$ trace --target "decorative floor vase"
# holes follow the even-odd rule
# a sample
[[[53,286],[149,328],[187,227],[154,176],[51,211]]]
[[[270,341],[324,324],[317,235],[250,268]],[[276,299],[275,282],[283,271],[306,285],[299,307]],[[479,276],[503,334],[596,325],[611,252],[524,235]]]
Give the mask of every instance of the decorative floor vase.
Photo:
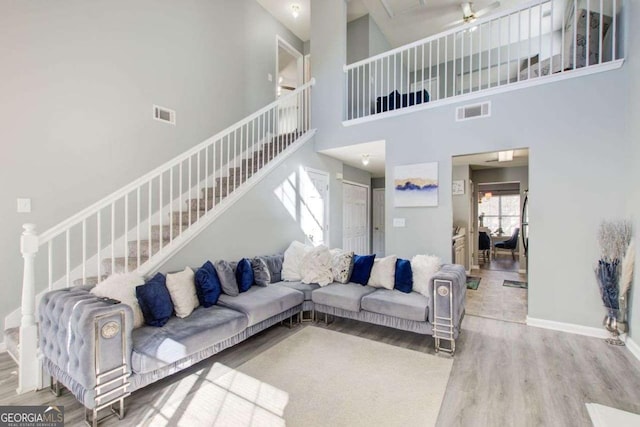
[[[619,338],[621,329],[624,330],[623,324],[618,321],[616,317],[611,315],[607,315],[604,320],[604,325],[607,330],[611,335],[611,337],[605,340],[608,344],[613,345],[619,346],[623,346],[626,344]]]

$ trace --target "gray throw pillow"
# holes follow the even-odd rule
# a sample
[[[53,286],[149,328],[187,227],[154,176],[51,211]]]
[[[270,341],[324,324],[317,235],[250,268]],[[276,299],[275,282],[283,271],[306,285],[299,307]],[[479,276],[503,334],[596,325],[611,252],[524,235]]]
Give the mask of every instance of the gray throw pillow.
[[[257,257],[250,260],[254,276],[254,283],[259,286],[268,286],[271,282],[271,277],[270,272],[266,263],[263,259]]]
[[[270,275],[271,279],[271,283],[276,283],[282,281],[282,275],[281,275],[284,256],[283,254],[277,254],[275,255],[267,256],[263,256],[259,257],[265,262],[269,270]]]
[[[224,293],[230,296],[235,296],[239,295],[239,291],[235,275],[234,266],[230,263],[223,260],[219,260],[214,263],[214,267],[215,269],[221,284],[222,290]]]

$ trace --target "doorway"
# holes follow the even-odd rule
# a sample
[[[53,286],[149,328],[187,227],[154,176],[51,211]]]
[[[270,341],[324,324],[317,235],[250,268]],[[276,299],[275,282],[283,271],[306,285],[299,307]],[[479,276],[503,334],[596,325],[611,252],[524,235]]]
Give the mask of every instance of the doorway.
[[[528,253],[525,249],[528,243],[526,236],[524,242],[522,230],[528,231],[528,220],[526,216],[526,198],[529,188],[529,149],[514,149],[500,152],[493,152],[456,156],[452,158],[452,214],[454,250],[460,242],[461,235],[468,250],[461,251],[465,256],[455,257],[456,262],[464,265],[469,277],[467,313],[484,317],[526,323],[528,294],[527,261]]]
[[[293,91],[298,87],[303,84],[304,76],[304,55],[296,49],[289,43],[278,35],[276,41],[276,99]]]
[[[372,243],[372,252],[379,257],[385,257],[385,188],[374,188],[372,191],[372,228],[373,226],[372,235],[373,240]]]
[[[351,251],[361,255],[370,253],[370,246],[369,237],[370,233],[369,220],[369,186],[347,181],[343,181],[343,249],[346,251]]]

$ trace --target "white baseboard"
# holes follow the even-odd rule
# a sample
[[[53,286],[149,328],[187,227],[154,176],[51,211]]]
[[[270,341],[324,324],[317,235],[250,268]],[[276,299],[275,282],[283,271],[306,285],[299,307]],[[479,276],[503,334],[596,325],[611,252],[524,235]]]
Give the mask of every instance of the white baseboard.
[[[626,345],[629,350],[636,358],[636,359],[640,360],[640,345],[639,345],[632,339],[627,337],[626,341]]]
[[[603,328],[590,327],[568,323],[547,320],[534,318],[527,316],[526,323],[529,326],[576,334],[586,336],[600,338],[607,338],[611,335]]]

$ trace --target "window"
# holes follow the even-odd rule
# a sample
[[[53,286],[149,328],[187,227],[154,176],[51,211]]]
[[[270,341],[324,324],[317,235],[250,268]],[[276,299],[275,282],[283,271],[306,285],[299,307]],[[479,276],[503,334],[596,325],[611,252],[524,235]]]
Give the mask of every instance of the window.
[[[478,208],[480,214],[484,216],[483,224],[493,232],[498,232],[501,228],[503,233],[509,235],[513,234],[514,228],[520,227],[520,195],[494,195],[487,199],[481,199]]]

